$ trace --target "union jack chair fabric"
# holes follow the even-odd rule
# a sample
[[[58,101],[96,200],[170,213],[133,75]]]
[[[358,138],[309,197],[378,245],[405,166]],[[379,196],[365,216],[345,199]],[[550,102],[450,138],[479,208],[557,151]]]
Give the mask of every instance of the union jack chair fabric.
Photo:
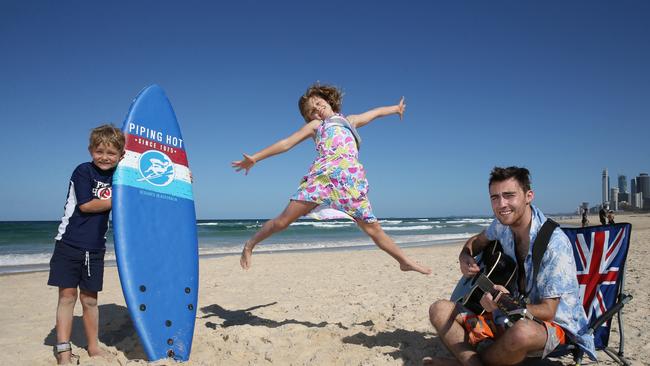
[[[624,293],[625,267],[626,259],[630,242],[631,224],[625,223],[578,228],[561,228],[572,242],[577,271],[577,276],[580,288],[580,296],[589,321],[589,331],[593,332],[596,349],[603,351],[620,364],[629,365],[628,361],[624,358],[624,332],[622,312],[623,306],[631,300],[632,296]],[[617,315],[619,337],[618,350],[608,347],[612,320]],[[577,365],[581,362],[582,356],[575,348],[573,351]]]

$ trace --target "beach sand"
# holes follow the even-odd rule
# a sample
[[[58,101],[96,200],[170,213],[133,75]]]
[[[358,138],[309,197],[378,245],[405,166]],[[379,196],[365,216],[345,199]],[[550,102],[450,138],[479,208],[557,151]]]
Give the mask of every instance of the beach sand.
[[[437,299],[448,298],[459,277],[457,256],[463,242],[449,245],[407,249],[409,255],[434,269],[431,276],[400,272],[397,263],[379,249],[370,250],[253,255],[253,268],[246,272],[240,269],[238,256],[201,259],[199,301],[193,347],[189,365],[419,365],[423,356],[448,355],[428,320],[428,306]],[[46,285],[47,272],[0,275],[0,325],[1,365],[46,365],[55,363],[52,348],[55,343],[55,316],[57,289]],[[72,341],[74,350],[83,365],[105,365],[146,364],[145,356],[129,317],[121,291],[116,267],[107,267],[104,289],[100,294],[100,341],[110,354],[110,359],[88,357],[85,347],[80,304],[76,306]],[[626,354],[634,364],[648,364],[650,360],[650,332],[644,330],[650,312],[649,281],[650,215],[617,215],[617,221],[633,223],[631,247],[628,259],[626,290],[635,298],[624,310]],[[609,345],[619,345],[616,324]],[[601,364],[613,364],[605,353],[599,352]],[[153,364],[160,365],[174,363],[164,359]],[[565,357],[560,364],[570,364],[570,357]],[[597,216],[589,217],[591,223],[597,223]],[[578,224],[578,217],[568,223]]]

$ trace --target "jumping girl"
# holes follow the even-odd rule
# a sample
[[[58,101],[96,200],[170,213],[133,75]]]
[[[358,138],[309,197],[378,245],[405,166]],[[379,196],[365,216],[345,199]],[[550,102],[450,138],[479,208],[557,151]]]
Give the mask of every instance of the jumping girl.
[[[245,243],[240,261],[242,268],[249,269],[252,263],[252,251],[256,245],[273,234],[283,230],[299,218],[313,211],[317,212],[315,216],[324,219],[337,217],[333,212],[341,213],[352,218],[377,246],[398,261],[401,270],[430,274],[431,270],[406,256],[399,246],[384,232],[373,213],[367,195],[369,187],[363,166],[358,159],[358,150],[361,140],[356,129],[363,126],[380,117],[396,114],[402,119],[406,105],[403,96],[397,105],[375,108],[361,114],[344,116],[340,112],[343,93],[335,87],[316,83],[309,88],[299,100],[299,110],[307,123],[296,132],[289,136],[252,155],[243,154],[242,160],[232,162],[232,166],[238,171],[244,170],[246,174],[258,162],[264,159],[287,151],[309,137],[315,140],[317,155],[309,171],[303,178],[297,192],[291,197],[288,205],[280,215],[268,221]]]

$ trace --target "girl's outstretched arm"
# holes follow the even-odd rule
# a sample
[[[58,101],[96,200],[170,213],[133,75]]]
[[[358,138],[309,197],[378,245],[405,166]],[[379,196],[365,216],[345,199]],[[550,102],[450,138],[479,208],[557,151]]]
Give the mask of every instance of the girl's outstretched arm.
[[[362,127],[377,118],[387,116],[393,114],[398,114],[401,120],[403,116],[406,106],[404,101],[404,97],[402,97],[397,105],[374,108],[364,113],[356,115],[351,115],[347,116],[348,121],[353,124],[357,128]]]
[[[238,161],[233,161],[231,164],[234,169],[238,172],[244,169],[247,176],[249,170],[258,162],[271,156],[279,154],[287,151],[307,138],[314,136],[315,131],[321,121],[315,120],[306,124],[302,128],[286,138],[278,141],[275,143],[252,155],[243,154],[244,158]]]

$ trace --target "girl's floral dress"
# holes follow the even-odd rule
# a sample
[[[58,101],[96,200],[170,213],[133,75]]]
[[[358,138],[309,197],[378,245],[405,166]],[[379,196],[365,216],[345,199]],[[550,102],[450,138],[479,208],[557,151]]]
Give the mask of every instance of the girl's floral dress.
[[[360,219],[368,223],[378,221],[373,213],[367,195],[369,188],[363,165],[358,161],[358,148],[354,136],[350,130],[335,121],[346,117],[337,114],[323,121],[316,131],[315,142],[318,155],[307,174],[303,177],[297,192],[290,198],[294,200],[312,202],[320,205],[309,215],[317,219],[348,218]]]

